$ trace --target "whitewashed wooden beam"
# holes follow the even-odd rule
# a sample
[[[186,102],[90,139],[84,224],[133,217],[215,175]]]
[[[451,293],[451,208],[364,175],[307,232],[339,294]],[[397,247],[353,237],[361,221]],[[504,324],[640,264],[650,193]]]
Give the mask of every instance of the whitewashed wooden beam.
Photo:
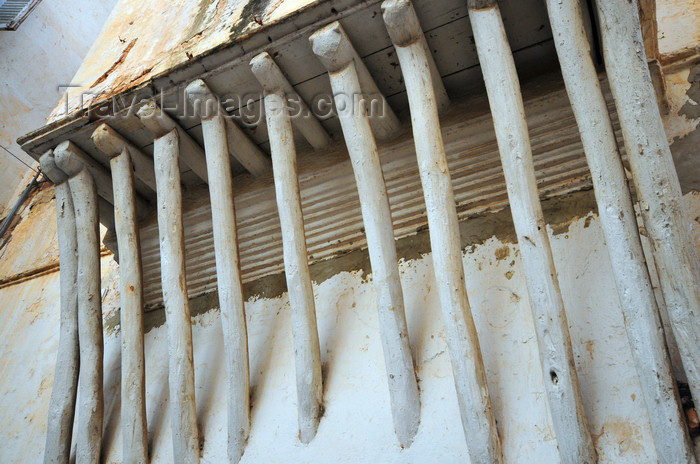
[[[113,205],[114,201],[112,181],[109,172],[73,143],[69,141],[64,141],[54,149],[55,154],[62,153],[63,162],[72,166],[69,168],[77,172],[84,165],[89,171],[95,182],[98,195],[98,204],[99,220],[107,229],[114,230],[114,210]],[[149,209],[147,202],[140,197],[136,200],[142,214],[145,214]]]
[[[178,131],[172,131],[164,136],[156,139],[154,143],[154,160],[157,188],[157,211],[161,258],[161,277],[168,335],[169,371],[169,385],[171,409],[171,420],[174,462],[178,464],[199,464],[199,440],[196,411],[192,335],[190,312],[186,283],[184,239],[184,231],[182,217],[182,188],[180,182]]]
[[[57,157],[61,153],[63,158],[63,163],[70,163],[70,168],[72,172],[76,172],[81,169],[83,165],[87,167],[93,178],[96,184],[96,188],[99,196],[108,202],[113,205],[114,201],[112,181],[109,171],[100,165],[72,142],[68,141],[64,141],[55,148],[55,153]]]
[[[295,114],[291,121],[294,126],[315,149],[319,150],[329,146],[331,139],[319,121],[313,114],[304,100],[298,95],[273,59],[267,52],[263,52],[252,59],[250,63],[252,71],[265,90],[269,92],[279,90],[285,95],[286,103]]]
[[[125,147],[129,150],[135,172],[135,176],[149,188],[152,192],[156,192],[156,185],[153,161],[150,157],[146,155],[137,147],[108,125],[102,124],[96,128],[91,137],[97,148],[111,158],[120,154]]]
[[[98,194],[98,212],[100,221],[107,229],[114,230],[115,225],[114,220],[114,210],[113,206],[114,202],[112,181],[108,170],[103,167],[73,143],[69,141],[64,141],[57,146],[54,151],[55,154],[61,154],[64,163],[67,163],[69,169],[76,172],[84,166],[88,169],[94,180]],[[137,201],[142,214],[148,211],[149,207],[146,201],[139,197]]]
[[[518,77],[498,5],[495,0],[468,0],[469,16],[485,83],[506,182],[507,191],[523,264],[545,380],[544,384],[562,462],[568,464],[593,463],[598,460],[589,431],[574,360],[567,320],[539,198],[530,142]]]
[[[120,259],[119,263],[120,281],[119,285],[120,295],[121,357],[121,420],[123,447],[123,461],[131,463],[148,463],[148,457],[145,396],[144,335],[143,318],[143,284],[138,221],[132,164],[129,150],[125,147],[119,155],[111,158],[110,163],[114,188],[116,233]]]
[[[649,234],[658,267],[661,286],[669,317],[692,395],[696,400],[700,400],[700,263],[689,234],[682,208],[682,196],[678,178],[656,100],[653,86],[646,60],[640,26],[637,1],[627,0],[607,0],[595,2],[602,26],[601,32],[606,70],[617,110],[632,173],[632,179],[639,199],[645,227]]]
[[[78,259],[78,251],[75,214],[67,175],[56,166],[53,151],[49,150],[39,159],[42,172],[54,183],[57,215],[57,235],[59,250],[60,274],[60,312],[59,341],[53,385],[49,405],[47,431],[44,458],[44,464],[69,464],[71,449],[71,444],[78,386],[80,359],[79,355],[77,287]]]
[[[361,85],[353,53],[338,53],[337,46],[346,49],[350,46],[346,37],[339,41],[340,27],[336,22],[334,27],[327,27],[313,34],[310,39],[314,51],[322,63],[329,66],[329,75],[343,132],[356,180],[367,241],[373,278],[377,292],[380,330],[385,359],[394,425],[400,444],[405,447],[410,446],[418,429],[420,417],[420,402],[410,347],[404,309],[404,303],[397,261],[390,207],[377,146],[369,117],[366,112],[347,101],[343,104],[337,100],[349,95],[360,95]]]
[[[60,153],[64,163],[67,163],[67,167],[73,171],[77,171],[84,165],[89,171],[94,180],[99,197],[100,221],[109,228],[114,226],[114,213],[113,206],[115,202],[114,197],[114,188],[110,172],[98,163],[71,141],[64,141],[57,146],[54,151],[57,157]],[[148,212],[150,208],[147,201],[138,195],[135,200],[141,217]]]
[[[411,49],[415,55],[419,52],[421,56],[425,56],[426,65],[429,70],[435,103],[440,114],[449,107],[449,98],[440,74],[424,35],[417,15],[410,0],[387,0],[382,3],[383,19],[395,47],[402,47],[406,50]],[[418,45],[413,45],[414,41]]]
[[[208,178],[206,168],[206,162],[203,148],[184,130],[176,120],[172,118],[166,113],[153,101],[150,100],[137,111],[136,115],[151,133],[156,137],[160,137],[165,135],[172,130],[177,130],[180,142],[180,150],[181,162],[192,169],[197,176],[206,183],[208,183]]]
[[[79,398],[76,440],[77,445],[76,460],[77,464],[98,463],[100,459],[104,409],[103,394],[103,341],[101,299],[100,246],[98,214],[98,196],[94,180],[88,168],[69,150],[55,151],[56,165],[70,177],[68,181],[75,212],[78,259],[77,287],[78,295],[78,332],[80,357],[79,378]]]
[[[223,112],[213,112],[213,114],[201,113],[201,117],[212,209],[212,223],[219,302],[221,313],[224,344],[226,359],[228,398],[228,457],[231,463],[238,462],[244,451],[250,428],[249,395],[249,372],[247,335],[244,300],[241,277],[234,200],[233,183],[229,155],[231,151],[227,120],[231,122]],[[192,85],[188,86],[188,96],[199,98],[204,91],[203,81],[196,93],[190,93]]]
[[[363,110],[369,114],[372,128],[377,140],[388,140],[393,138],[401,132],[401,124],[374,80],[366,66],[354,48],[347,35],[340,23],[336,21],[314,33],[310,39],[316,55],[331,75],[347,68],[348,62],[354,64],[360,85],[355,94],[340,95],[334,89],[334,98],[338,112],[344,111],[344,107],[351,106],[357,108],[364,106]]]
[[[280,80],[281,73],[267,53],[262,53],[251,61],[251,69],[265,91],[264,102],[271,150],[275,189],[281,227],[286,280],[292,314],[292,327],[294,344],[300,441],[308,444],[315,436],[319,422],[322,402],[322,382],[321,359],[312,282],[310,277],[298,178],[296,154],[292,124],[286,95],[290,95],[290,89],[285,87],[286,79]],[[329,140],[321,126],[322,134]],[[318,122],[312,115],[308,115],[314,121]]]
[[[592,177],[599,215],[619,294],[626,328],[644,400],[647,408],[658,459],[660,463],[695,463],[694,452],[685,426],[678,394],[676,390],[657,305],[646,265],[632,201],[606,102],[601,89],[584,26],[580,0],[547,0],[547,7],[560,64],[566,87],[579,128],[586,156]]]
[[[271,162],[265,154],[233,120],[223,107],[216,96],[202,80],[198,79],[189,84],[186,89],[186,93],[196,111],[207,116],[213,116],[218,115],[222,117],[226,126],[227,144],[229,152],[240,164],[254,176],[260,176],[270,172]]]
[[[417,16],[410,2],[403,0],[389,0],[382,4],[383,16],[398,57],[407,91],[419,169],[425,197],[434,267],[447,335],[447,342],[453,367],[454,380],[458,396],[462,422],[471,463],[490,463],[503,462],[499,437],[490,399],[485,371],[478,339],[466,292],[456,208],[438,116],[439,101],[447,96],[438,97],[444,88],[431,71],[429,51],[421,40],[423,36]]]

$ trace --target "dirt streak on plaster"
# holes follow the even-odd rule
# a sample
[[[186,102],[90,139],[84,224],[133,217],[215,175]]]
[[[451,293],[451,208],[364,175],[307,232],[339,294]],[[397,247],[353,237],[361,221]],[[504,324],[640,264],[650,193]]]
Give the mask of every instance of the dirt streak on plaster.
[[[510,208],[506,207],[500,211],[484,213],[472,216],[460,222],[461,249],[482,244],[493,236],[503,243],[517,243]],[[593,191],[589,189],[542,201],[545,219],[555,236],[567,233],[571,224],[577,220],[597,212]],[[359,249],[348,252],[327,260],[311,264],[309,268],[312,279],[317,285],[340,273],[371,269],[367,249]],[[287,291],[285,276],[282,272],[266,276],[244,285],[244,294],[247,301],[260,298],[277,298]],[[418,259],[430,252],[429,230],[425,226],[414,234],[396,241],[398,259],[409,260]],[[218,293],[215,291],[190,299],[191,318],[214,310],[218,310]],[[162,307],[144,314],[144,326],[146,332],[165,324],[165,314]],[[118,331],[120,316],[117,310],[105,322],[105,329],[109,334]]]

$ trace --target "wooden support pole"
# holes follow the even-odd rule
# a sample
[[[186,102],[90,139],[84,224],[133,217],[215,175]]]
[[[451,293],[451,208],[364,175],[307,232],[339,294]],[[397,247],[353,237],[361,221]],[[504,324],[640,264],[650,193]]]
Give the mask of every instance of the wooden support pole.
[[[609,113],[592,59],[579,0],[547,0],[547,6],[563,76],[580,132],[593,182],[600,220],[618,289],[626,328],[644,400],[648,411],[658,459],[662,463],[695,463],[692,446],[685,426],[678,394],[676,390],[657,306],[644,257],[632,201]]]
[[[178,134],[175,130],[154,141],[154,159],[157,187],[157,210],[161,260],[161,275],[168,336],[169,366],[169,381],[174,462],[178,464],[199,464],[199,443],[196,411],[192,336],[189,303],[187,294],[184,249],[184,231],[182,217],[182,194],[180,180]]]
[[[92,176],[95,182],[98,195],[98,210],[100,222],[108,229],[113,230],[115,226],[114,219],[114,201],[112,181],[109,171],[100,165],[93,159],[73,143],[69,141],[64,141],[57,146],[54,151],[55,155],[62,154],[63,162],[70,164],[69,168],[76,172],[84,165],[88,170]],[[141,216],[149,210],[148,203],[139,196],[136,200]]]
[[[266,51],[254,57],[250,63],[251,68],[266,92],[271,92],[279,90],[286,98],[285,104],[290,108],[288,114],[292,112],[291,122],[311,145],[314,149],[319,150],[330,146],[331,139],[319,121],[313,114],[304,100],[295,91],[273,59]]]
[[[465,284],[456,208],[438,116],[438,103],[447,98],[443,85],[431,71],[432,57],[421,39],[423,35],[415,12],[410,2],[405,0],[387,0],[382,5],[383,15],[400,63],[408,95],[419,170],[425,197],[434,267],[446,330],[463,427],[472,463],[491,463],[502,462],[502,455],[498,433],[488,391],[487,381],[477,334],[470,310]]]
[[[385,359],[394,425],[400,444],[405,447],[410,446],[417,431],[420,419],[420,402],[410,347],[404,309],[404,303],[397,261],[390,207],[377,146],[369,117],[364,110],[356,106],[349,96],[360,95],[363,90],[353,57],[355,53],[346,53],[352,49],[339,24],[335,23],[315,33],[310,38],[314,52],[329,69],[329,75],[344,136],[356,179],[367,240],[373,277],[378,295],[379,322]],[[344,50],[345,63],[327,57],[340,57],[339,50]]]
[[[449,107],[450,102],[443,82],[434,59],[431,53],[421,28],[419,20],[410,0],[386,0],[382,3],[383,19],[395,47],[402,47],[406,50],[413,50],[412,55],[421,55],[420,60],[428,67],[434,103],[440,114]],[[413,42],[417,43],[414,47]]]
[[[469,16],[489,100],[516,233],[523,262],[545,381],[544,383],[562,463],[579,464],[597,462],[597,457],[589,431],[576,370],[565,311],[538,193],[536,179],[523,103],[515,66],[497,1],[469,0]]]
[[[63,163],[70,163],[69,169],[73,172],[78,172],[84,165],[92,176],[96,184],[98,195],[112,205],[114,204],[113,188],[111,177],[108,171],[89,156],[73,143],[69,141],[64,141],[55,148],[55,156],[61,155],[63,159]]]
[[[633,182],[639,199],[643,220],[654,250],[654,255],[659,271],[660,282],[670,321],[693,398],[700,402],[700,262],[690,237],[682,206],[682,196],[677,174],[657,104],[644,50],[636,1],[622,0],[596,1],[601,25],[601,31],[606,69],[624,138],[631,169]]]
[[[72,434],[75,411],[79,369],[78,312],[77,295],[78,251],[75,214],[67,175],[56,166],[53,151],[49,150],[40,159],[41,171],[54,183],[57,214],[57,232],[60,266],[60,334],[53,386],[49,405],[48,422],[44,459],[44,464],[68,464],[70,459]]]
[[[239,461],[244,451],[250,428],[249,397],[249,372],[247,334],[243,291],[241,278],[233,186],[229,155],[231,149],[227,135],[227,119],[221,112],[212,115],[202,114],[202,126],[209,179],[209,187],[212,209],[212,222],[219,301],[221,311],[224,346],[226,354],[228,398],[228,459],[234,463]],[[195,98],[199,98],[202,93],[197,91]],[[188,95],[191,99],[193,94],[189,94],[190,86],[188,86]]]
[[[112,206],[115,202],[114,197],[114,189],[112,179],[109,171],[99,164],[92,158],[73,143],[69,141],[64,141],[57,146],[54,151],[56,156],[62,155],[63,163],[69,163],[69,169],[76,172],[84,165],[87,168],[94,180],[99,197],[100,220],[103,223],[107,222],[114,226],[114,211]],[[148,202],[138,195],[135,200],[139,210],[142,215],[149,210]]]
[[[152,192],[156,192],[156,185],[153,161],[150,157],[146,155],[137,147],[108,125],[102,123],[93,133],[91,137],[97,148],[110,157],[114,157],[120,155],[124,148],[128,149],[131,156],[133,167],[135,171],[135,176],[145,184]]]
[[[139,231],[135,199],[136,197],[130,151],[124,147],[121,154],[111,158],[110,162],[114,187],[116,232],[120,258],[119,266],[120,280],[121,362],[122,366],[121,377],[121,420],[123,443],[123,459],[125,463],[148,463],[148,454],[145,395],[144,338],[143,315],[143,284],[140,249]]]
[[[309,443],[316,433],[320,417],[322,398],[322,383],[321,360],[313,290],[309,269],[297,169],[296,154],[292,124],[285,95],[289,92],[278,78],[281,74],[269,55],[265,53],[251,60],[251,68],[265,91],[264,101],[271,148],[276,197],[281,224],[285,272],[292,316],[297,391],[299,434],[302,443]],[[310,115],[313,121],[319,122]]]
[[[272,167],[269,159],[262,151],[232,119],[232,118],[225,110],[214,93],[209,88],[204,81],[198,79],[189,84],[185,90],[196,111],[205,117],[221,116],[226,127],[227,145],[230,154],[247,170],[254,176],[258,176],[268,173]]]
[[[345,111],[345,107],[353,107],[369,114],[371,126],[375,137],[380,140],[389,140],[398,135],[402,127],[400,122],[376,84],[365,64],[357,53],[340,23],[336,21],[314,33],[310,40],[315,47],[314,51],[321,62],[331,74],[338,72],[346,68],[349,63],[354,63],[360,90],[355,94],[340,95],[334,89],[336,105],[342,105],[336,109],[340,112]]]
[[[104,411],[103,394],[103,335],[102,326],[99,230],[98,213],[98,195],[93,177],[85,165],[69,151],[55,151],[56,165],[70,177],[68,181],[75,212],[78,259],[77,288],[79,349],[80,353],[78,422],[76,439],[77,445],[76,464],[96,464],[100,461]]]
[[[177,130],[180,142],[180,150],[181,162],[190,167],[195,174],[207,184],[208,180],[204,151],[200,145],[182,128],[176,120],[172,118],[152,101],[149,101],[137,111],[136,115],[155,137],[160,137],[165,135],[172,130]]]

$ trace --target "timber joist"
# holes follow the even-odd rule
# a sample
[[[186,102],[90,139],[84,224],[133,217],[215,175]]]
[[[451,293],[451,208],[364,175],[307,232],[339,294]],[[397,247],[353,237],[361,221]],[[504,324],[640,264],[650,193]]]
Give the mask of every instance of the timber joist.
[[[79,278],[62,280],[62,325],[59,357],[73,367],[55,386],[47,448],[62,456],[68,451],[77,384],[82,388],[77,417],[77,462],[94,462],[100,453],[102,418],[102,331],[99,295],[98,220],[115,233],[120,253],[124,457],[131,462],[148,461],[142,313],[164,306],[168,331],[173,448],[176,462],[199,462],[199,433],[196,416],[190,299],[216,290],[221,311],[227,382],[228,459],[235,463],[242,457],[251,428],[249,369],[244,284],[284,270],[292,314],[299,439],[311,443],[323,418],[323,379],[310,264],[366,245],[370,258],[394,429],[399,445],[409,448],[420,428],[421,404],[408,334],[395,240],[427,226],[465,439],[473,464],[503,462],[500,437],[465,283],[458,223],[475,213],[510,206],[524,268],[541,361],[548,406],[562,463],[593,463],[597,461],[579,385],[566,315],[540,199],[593,186],[624,313],[625,323],[661,462],[695,462],[680,411],[637,227],[621,157],[628,155],[634,190],[646,206],[641,210],[659,263],[662,288],[691,389],[699,397],[699,340],[700,270],[680,217],[680,193],[645,62],[637,52],[643,47],[636,7],[626,0],[599,2],[611,95],[605,92],[590,56],[585,17],[577,1],[550,1],[524,13],[519,1],[472,0],[331,2],[342,6],[335,18],[310,20],[309,9],[299,14],[297,30],[260,43],[254,34],[247,52],[233,51],[213,69],[175,71],[157,99],[150,89],[136,89],[146,99],[99,119],[78,113],[21,139],[22,147],[40,160],[65,208],[58,216],[61,266]],[[563,79],[529,79],[547,66],[561,66]],[[225,98],[231,92],[247,98]]]

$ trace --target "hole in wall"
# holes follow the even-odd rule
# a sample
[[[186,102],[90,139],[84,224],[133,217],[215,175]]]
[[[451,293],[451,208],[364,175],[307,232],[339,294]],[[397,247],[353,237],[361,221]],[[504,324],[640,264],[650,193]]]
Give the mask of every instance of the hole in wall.
[[[557,374],[554,370],[550,370],[550,372],[549,372],[551,380],[554,385],[557,385],[559,380]]]

